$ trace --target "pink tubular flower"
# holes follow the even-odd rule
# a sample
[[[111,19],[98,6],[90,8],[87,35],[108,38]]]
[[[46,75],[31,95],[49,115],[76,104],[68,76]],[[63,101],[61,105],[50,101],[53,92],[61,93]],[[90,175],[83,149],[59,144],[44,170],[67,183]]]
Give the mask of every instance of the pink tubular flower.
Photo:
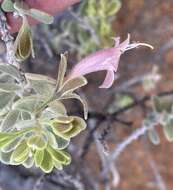
[[[128,33],[128,36],[126,40],[121,43],[120,42],[120,37],[114,38],[115,42],[115,46],[114,47],[101,50],[97,51],[97,52],[90,55],[82,60],[73,68],[68,77],[68,79],[70,79],[88,74],[94,72],[105,70],[107,71],[107,73],[104,81],[100,87],[98,88],[110,88],[112,85],[114,81],[115,77],[115,72],[117,71],[120,58],[121,54],[122,54],[126,51],[137,47],[140,46],[146,46],[151,48],[152,49],[154,48],[150,45],[145,43],[131,43],[130,45],[130,36]]]

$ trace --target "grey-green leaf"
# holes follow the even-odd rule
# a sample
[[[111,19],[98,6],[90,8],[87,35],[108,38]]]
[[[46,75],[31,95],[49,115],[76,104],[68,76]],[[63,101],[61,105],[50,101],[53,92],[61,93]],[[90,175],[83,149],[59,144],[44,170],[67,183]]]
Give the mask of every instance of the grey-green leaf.
[[[29,151],[30,151],[25,141],[22,141],[16,148],[13,152],[11,156],[11,162],[15,162],[22,163],[26,160],[27,160],[27,159],[29,155]]]
[[[51,97],[53,95],[55,87],[53,85],[46,81],[38,81],[38,80],[36,81],[30,80],[30,83],[32,87],[35,91],[37,94],[47,97]]]
[[[17,121],[19,117],[20,113],[20,111],[18,110],[11,110],[4,119],[0,127],[1,131],[5,132],[8,131],[12,130],[15,125],[15,124]]]
[[[0,91],[5,92],[15,92],[21,90],[21,87],[18,85],[14,84],[10,83],[12,84],[8,83],[0,83]]]
[[[53,160],[51,154],[46,150],[44,150],[44,156],[42,161],[40,165],[40,168],[46,173],[50,173],[53,169],[54,166],[53,163],[54,165]]]
[[[30,26],[28,22],[26,17],[23,16],[22,18],[23,20],[22,25],[19,31],[14,44],[15,54],[17,60],[20,61],[24,61],[26,59],[32,54],[32,57],[34,57],[33,43],[30,29]]]
[[[13,3],[11,0],[3,0],[3,1],[1,5],[1,9],[2,8],[4,12],[11,12],[15,11]]]
[[[16,95],[13,93],[0,92],[0,109],[2,109],[9,105],[11,103],[12,103],[13,100]]]
[[[45,24],[49,24],[53,23],[54,18],[52,18],[54,17],[44,12],[37,9],[31,8],[33,9],[29,9],[29,7],[23,2],[18,1],[14,3],[14,7],[19,13],[27,15],[32,17]]]
[[[155,145],[161,144],[160,143],[160,138],[156,130],[153,128],[154,129],[150,129],[148,132],[148,136],[151,142]]]
[[[31,73],[25,73],[25,75],[26,79],[30,81],[30,80],[35,81],[43,81],[47,83],[49,83],[55,85],[56,84],[56,80],[55,80],[52,78],[44,75]]]
[[[58,150],[54,149],[51,147],[49,147],[48,150],[51,155],[53,158],[55,160],[64,165],[68,165],[71,161],[71,156],[66,152],[62,150]]]
[[[31,136],[27,141],[27,145],[30,147],[34,149],[45,149],[47,145],[47,140],[42,136],[44,135],[34,135],[36,136]]]
[[[23,164],[26,168],[30,168],[34,165],[34,161],[33,157],[28,157],[27,160],[24,161]]]
[[[57,90],[58,89],[62,86],[64,79],[65,74],[67,67],[67,59],[65,54],[61,54],[61,58],[59,66],[58,76],[56,86]]]
[[[18,136],[20,137],[15,138],[8,144],[2,148],[2,151],[5,152],[10,152],[14,150],[15,150],[18,145],[22,140],[22,136]]]
[[[1,151],[0,152],[0,161],[5,164],[10,164],[10,160],[12,152],[8,152],[8,153]]]
[[[64,104],[57,100],[53,101],[52,102],[48,104],[49,108],[58,115],[60,114],[61,115],[66,115],[67,113],[66,109],[64,105]]]
[[[44,23],[45,24],[52,24],[54,20],[54,17],[42,11],[35,9],[34,10],[33,8],[25,12],[27,15],[32,17],[40,22]]]
[[[173,119],[171,119],[164,127],[163,125],[163,129],[165,136],[166,137],[168,141],[172,142],[173,140]]]
[[[87,81],[85,77],[81,76],[82,77],[77,77],[70,80],[67,80],[63,85],[61,89],[60,87],[58,94],[57,92],[57,97],[59,93],[61,96],[71,93],[77,89],[81,87],[86,85],[87,83]]]
[[[20,79],[20,72],[19,71],[15,66],[2,63],[0,63],[0,71],[3,73],[5,73],[15,79],[18,80]]]
[[[13,104],[13,108],[18,110],[32,113],[35,111],[36,111],[37,108],[42,105],[43,101],[43,99],[41,97],[37,96],[30,96],[20,99]]]
[[[70,141],[69,139],[65,139],[59,136],[55,136],[52,132],[48,132],[49,143],[53,148],[61,150],[64,149],[69,145]]]
[[[41,164],[43,160],[44,156],[44,150],[36,150],[35,154],[34,155],[34,159],[36,167],[39,167]]]

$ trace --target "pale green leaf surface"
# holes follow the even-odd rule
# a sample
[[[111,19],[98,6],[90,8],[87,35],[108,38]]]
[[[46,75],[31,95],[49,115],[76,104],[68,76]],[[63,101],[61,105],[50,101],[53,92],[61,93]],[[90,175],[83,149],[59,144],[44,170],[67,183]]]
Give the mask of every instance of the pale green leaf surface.
[[[57,83],[56,85],[57,89],[61,88],[61,87],[63,83],[65,74],[67,67],[67,59],[65,55],[63,54],[61,54],[61,61],[60,61],[58,74]]]
[[[13,130],[14,127],[16,122],[17,122],[18,118],[19,118],[20,112],[19,110],[11,110],[4,119],[0,127],[1,131],[4,131],[2,132]]]
[[[44,156],[44,150],[36,150],[35,154],[34,155],[34,159],[36,167],[39,167],[41,164],[43,160]]]
[[[152,129],[148,131],[148,136],[151,142],[155,145],[161,144],[160,143],[160,138],[156,130],[154,129]]]
[[[20,78],[20,72],[19,71],[15,66],[6,64],[4,63],[0,63],[0,71],[7,74],[8,75],[17,80]]]
[[[34,149],[41,149],[39,150],[44,149],[45,149],[47,145],[47,140],[41,135],[34,135],[36,136],[31,136],[27,141],[27,145],[30,147]]]
[[[18,85],[14,84],[10,83],[12,84],[8,83],[1,83],[0,81],[0,91],[10,93],[11,92],[15,92],[21,90],[21,87]]]
[[[3,0],[2,5],[1,3],[1,8],[2,8],[4,12],[13,12],[15,10],[13,4],[14,3],[10,0]]]
[[[53,160],[51,154],[46,150],[44,150],[44,156],[42,161],[40,167],[45,173],[50,173],[53,169],[54,165],[53,164]]]
[[[77,89],[81,87],[86,85],[87,84],[87,80],[82,76],[81,77],[77,77],[70,80],[67,80],[59,90],[58,95],[59,93],[62,97],[63,96],[67,94],[71,93]]]

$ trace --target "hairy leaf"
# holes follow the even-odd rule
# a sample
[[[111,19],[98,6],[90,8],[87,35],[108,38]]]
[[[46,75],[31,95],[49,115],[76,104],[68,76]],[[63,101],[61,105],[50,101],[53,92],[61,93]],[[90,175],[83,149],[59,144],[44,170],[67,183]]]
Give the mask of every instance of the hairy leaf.
[[[164,125],[163,129],[165,136],[166,137],[168,141],[172,142],[173,140],[173,119],[170,119],[168,123],[167,121],[167,124]]]
[[[4,12],[11,12],[15,11],[14,6],[12,0],[3,0],[2,5],[1,3],[1,8],[2,8]]]
[[[0,92],[0,109],[2,109],[9,105],[11,103],[12,103],[13,100],[16,95],[13,93]]]
[[[64,105],[64,103],[63,105],[60,101],[56,100],[54,101],[52,101],[52,102],[48,104],[50,110],[51,110],[58,115],[60,114],[61,115],[66,115],[67,113],[66,109]]]
[[[51,97],[53,95],[55,87],[46,81],[34,81],[30,80],[30,83],[32,87],[35,91],[37,94],[47,97]]]
[[[4,164],[10,164],[10,160],[12,152],[8,152],[8,153],[1,151],[0,152],[0,161]]]
[[[54,148],[60,150],[64,149],[69,145],[70,141],[69,139],[65,139],[59,136],[55,136],[52,132],[47,132],[49,140],[49,144]]]
[[[29,168],[30,168],[34,165],[34,161],[33,157],[28,157],[27,160],[26,160],[22,163],[24,167]]]
[[[71,138],[75,136],[80,133],[80,132],[86,128],[86,124],[84,120],[79,117],[73,117],[74,119],[72,123],[73,127],[72,129],[63,133],[63,136],[67,138]]]
[[[63,84],[62,88],[60,88],[58,93],[57,96],[58,96],[59,92],[61,96],[63,96],[67,94],[71,93],[77,89],[81,87],[86,85],[87,84],[87,80],[82,76],[74,78],[70,79],[72,80],[68,80]]]
[[[57,89],[61,88],[62,85],[64,81],[64,78],[67,67],[67,59],[65,55],[66,54],[61,54],[61,61],[60,61],[58,74],[57,83],[56,85]]]
[[[52,24],[54,20],[54,17],[42,11],[35,9],[34,10],[33,8],[25,12],[25,14],[32,17],[40,22],[44,23],[45,24]]]
[[[38,107],[41,106],[44,101],[44,99],[38,96],[27,96],[29,97],[25,97],[21,99],[20,99],[13,104],[13,109],[19,110],[21,111],[28,112],[32,113],[35,112]]]
[[[0,83],[0,91],[5,92],[13,92],[21,90],[21,87],[19,85],[7,83]]]
[[[23,163],[28,158],[30,150],[25,141],[22,141],[16,148],[13,152],[11,156],[11,162]]]
[[[58,161],[54,159],[53,161],[54,165],[55,168],[59,170],[63,170],[63,168],[62,164]]]
[[[36,136],[31,136],[27,141],[27,145],[30,147],[34,149],[45,149],[47,145],[47,140],[42,136],[44,135],[34,135]]]
[[[19,1],[18,1],[14,3],[14,7],[19,13],[25,15],[23,14],[33,17],[35,19],[36,19],[40,22],[44,23],[45,24],[49,24],[53,23],[54,18],[52,18],[54,17],[42,11],[35,9],[34,8],[30,9],[29,8],[26,3]]]
[[[23,18],[23,22],[16,39],[14,44],[15,50],[16,59],[19,61],[24,61],[26,59],[32,54],[32,55],[34,58],[33,43],[31,35],[30,27],[28,23],[26,18],[25,17],[21,17]]]
[[[1,131],[5,131],[3,132],[11,130],[14,128],[15,124],[17,121],[19,117],[20,113],[20,111],[18,110],[11,110],[4,119],[0,127]]]
[[[33,81],[42,81],[55,85],[56,84],[56,80],[55,80],[52,78],[44,75],[31,73],[25,73],[26,80],[27,78],[30,82],[30,80]]]
[[[40,167],[45,173],[50,173],[53,169],[54,165],[53,164],[53,160],[51,154],[46,150],[44,150],[44,156],[42,161]]]
[[[55,160],[60,163],[64,165],[68,165],[71,161],[71,156],[67,153],[65,151],[53,149],[52,147],[49,147],[48,150],[51,155],[53,158]]]
[[[41,164],[43,160],[44,156],[44,150],[36,150],[34,155],[34,159],[36,167],[39,167]]]
[[[19,80],[20,78],[20,72],[19,71],[15,66],[6,64],[4,63],[0,63],[0,70],[1,72],[6,74],[10,76],[16,80]]]
[[[2,151],[5,152],[10,152],[14,150],[15,150],[18,145],[22,140],[23,139],[22,136],[18,136],[20,137],[15,138],[8,144],[2,148]]]
[[[148,136],[151,142],[155,145],[161,144],[160,143],[160,138],[156,130],[154,129],[152,129],[148,131]]]

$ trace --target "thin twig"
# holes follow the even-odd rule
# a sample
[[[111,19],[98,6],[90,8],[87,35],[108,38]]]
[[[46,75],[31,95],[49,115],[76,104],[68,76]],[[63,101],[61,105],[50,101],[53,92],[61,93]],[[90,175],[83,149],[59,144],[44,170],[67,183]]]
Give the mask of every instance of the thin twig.
[[[35,184],[33,188],[33,190],[41,190],[44,183],[46,179],[46,174],[43,174],[43,175],[39,177]]]

